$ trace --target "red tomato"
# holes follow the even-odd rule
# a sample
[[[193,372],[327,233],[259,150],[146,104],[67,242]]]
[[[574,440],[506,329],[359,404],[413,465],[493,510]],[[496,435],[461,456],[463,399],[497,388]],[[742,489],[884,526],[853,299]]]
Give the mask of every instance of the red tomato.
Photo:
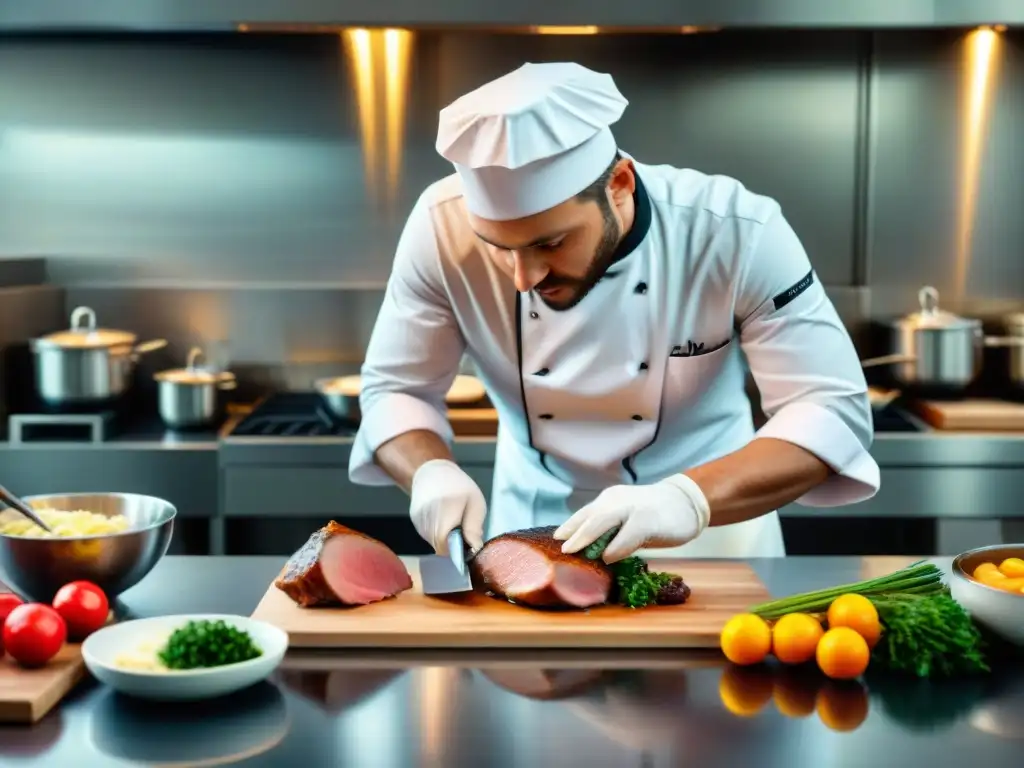
[[[6,649],[16,661],[25,666],[41,666],[50,660],[60,651],[67,637],[67,629],[63,618],[50,606],[37,603],[29,603],[17,607],[9,614],[3,625],[3,642]]]
[[[52,605],[65,621],[70,636],[76,640],[82,639],[103,626],[106,622],[110,611],[108,599],[103,591],[93,583],[85,581],[76,581],[66,585],[57,592],[53,600]]]
[[[0,592],[0,631],[4,622],[11,611],[24,602],[13,593],[5,592]],[[2,639],[2,632],[0,632],[0,659],[4,654],[4,645]]]
[[[0,592],[0,626],[4,622],[11,611],[18,606],[23,604],[24,601],[15,594],[7,592]]]

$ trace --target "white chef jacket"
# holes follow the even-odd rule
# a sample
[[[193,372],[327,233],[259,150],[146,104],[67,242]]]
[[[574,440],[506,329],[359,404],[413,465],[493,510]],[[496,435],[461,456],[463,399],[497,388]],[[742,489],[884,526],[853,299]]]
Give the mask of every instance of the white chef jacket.
[[[879,488],[879,469],[869,453],[873,426],[865,379],[850,338],[816,276],[802,245],[774,200],[752,193],[734,179],[671,167],[637,164],[636,221],[618,251],[619,258],[589,294],[568,311],[551,310],[532,292],[519,294],[470,227],[458,177],[454,174],[431,185],[416,202],[399,242],[393,269],[362,368],[361,423],[350,457],[349,476],[356,484],[381,485],[394,482],[372,460],[378,446],[406,431],[429,430],[451,441],[444,398],[465,352],[470,355],[500,418],[487,536],[535,525],[559,524],[609,485],[651,483],[736,451],[756,436],[777,438],[801,446],[829,465],[837,473],[798,500],[806,506],[839,506],[870,498]],[[777,512],[738,524],[711,528],[672,554],[719,557],[785,555]],[[747,366],[755,379],[768,421],[756,434],[744,386]]]

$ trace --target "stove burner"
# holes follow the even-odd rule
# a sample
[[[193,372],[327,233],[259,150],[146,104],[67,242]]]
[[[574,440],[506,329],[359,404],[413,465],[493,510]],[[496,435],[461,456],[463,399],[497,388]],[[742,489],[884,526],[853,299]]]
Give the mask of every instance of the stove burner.
[[[329,411],[318,393],[310,392],[289,392],[274,394],[260,404],[234,428],[230,436],[235,437],[316,437],[320,436],[337,437],[354,436],[358,426],[355,422],[341,419]]]

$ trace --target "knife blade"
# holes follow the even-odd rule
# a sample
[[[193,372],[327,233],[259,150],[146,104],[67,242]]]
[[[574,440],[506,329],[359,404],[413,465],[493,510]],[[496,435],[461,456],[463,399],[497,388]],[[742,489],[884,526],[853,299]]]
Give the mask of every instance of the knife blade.
[[[461,575],[465,576],[467,568],[466,563],[468,553],[466,547],[462,533],[461,528],[457,527],[448,534],[447,541],[449,556],[455,568]]]
[[[447,538],[449,550],[448,556],[432,555],[421,558],[419,566],[423,593],[427,595],[453,594],[472,590],[472,584],[467,565],[467,552],[461,530],[456,528]]]

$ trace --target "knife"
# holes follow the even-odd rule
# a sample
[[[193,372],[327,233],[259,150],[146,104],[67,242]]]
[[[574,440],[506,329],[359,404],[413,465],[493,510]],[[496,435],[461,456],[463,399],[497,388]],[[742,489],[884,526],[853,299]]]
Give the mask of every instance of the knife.
[[[447,537],[449,556],[431,555],[420,559],[420,574],[424,594],[431,595],[453,594],[472,590],[472,584],[467,565],[468,551],[460,528],[456,528]]]

